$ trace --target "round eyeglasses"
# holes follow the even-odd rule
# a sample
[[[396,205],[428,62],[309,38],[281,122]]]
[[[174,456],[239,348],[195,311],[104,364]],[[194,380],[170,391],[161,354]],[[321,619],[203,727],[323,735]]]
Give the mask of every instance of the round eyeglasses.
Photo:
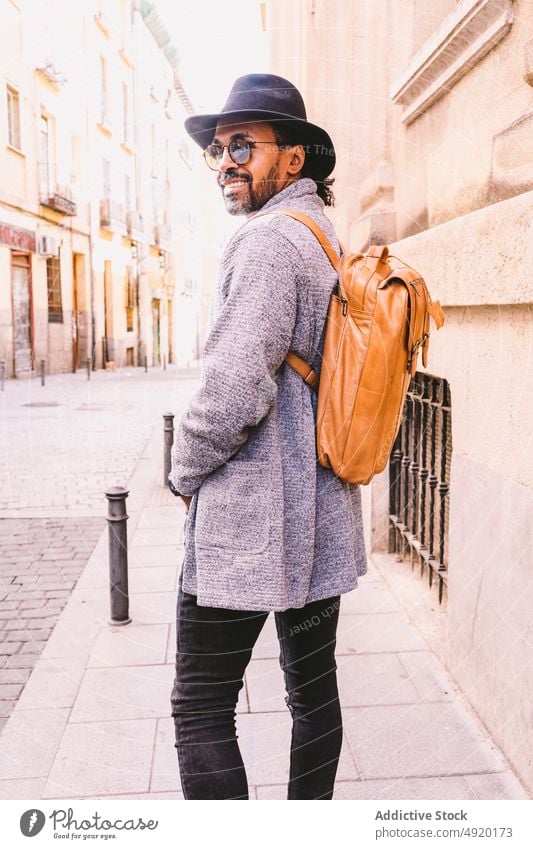
[[[263,142],[244,139],[240,138],[235,138],[227,145],[222,145],[217,143],[213,143],[209,145],[204,149],[203,154],[205,160],[210,169],[218,171],[226,148],[232,161],[237,165],[244,165],[250,160],[253,148],[259,144],[269,144],[273,146],[280,147],[273,141]]]

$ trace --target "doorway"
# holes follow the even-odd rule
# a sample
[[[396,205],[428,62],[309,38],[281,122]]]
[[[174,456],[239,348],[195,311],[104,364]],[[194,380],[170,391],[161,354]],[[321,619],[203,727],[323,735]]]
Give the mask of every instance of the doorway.
[[[33,366],[31,307],[31,291],[30,287],[31,275],[30,254],[12,251],[12,293],[13,315],[13,368],[15,377],[31,372]]]
[[[156,366],[161,364],[160,335],[160,299],[152,299],[152,321],[153,343],[153,365]]]
[[[168,326],[168,363],[171,364],[174,362],[174,351],[173,336],[174,332],[173,323],[173,301],[170,299],[168,299],[167,304]]]
[[[79,298],[78,287],[79,283],[78,274],[79,261],[83,259],[79,254],[73,254],[73,274],[72,278],[73,282],[72,303],[72,372],[75,373],[78,367],[79,349]]]
[[[104,336],[102,340],[102,368],[106,368],[107,362],[113,360],[113,343],[111,339],[113,331],[113,287],[112,262],[109,260],[104,260]]]

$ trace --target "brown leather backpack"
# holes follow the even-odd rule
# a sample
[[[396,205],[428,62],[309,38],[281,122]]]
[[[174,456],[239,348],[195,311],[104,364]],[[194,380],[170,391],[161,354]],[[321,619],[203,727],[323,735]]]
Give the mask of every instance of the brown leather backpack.
[[[318,393],[317,412],[317,448],[320,465],[333,470],[338,477],[353,484],[366,484],[386,466],[401,420],[404,403],[411,377],[415,374],[419,349],[422,349],[422,363],[426,368],[429,339],[429,319],[431,315],[438,330],[445,320],[439,301],[433,303],[421,274],[390,254],[386,246],[371,246],[366,254],[345,253],[339,257],[323,232],[310,216],[290,210],[268,213],[287,215],[303,223],[314,233],[339,276],[338,284],[331,297],[326,323],[320,376],[292,350],[285,360]]]

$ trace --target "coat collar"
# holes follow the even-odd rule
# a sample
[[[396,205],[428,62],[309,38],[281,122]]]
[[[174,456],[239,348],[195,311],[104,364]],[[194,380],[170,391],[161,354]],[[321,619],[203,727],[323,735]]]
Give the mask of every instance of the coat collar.
[[[317,193],[317,184],[311,179],[306,177],[298,180],[290,184],[275,195],[266,202],[259,212],[272,211],[276,209],[291,208],[291,204],[295,202],[304,202],[307,208],[316,208],[317,211],[323,210],[324,205]]]

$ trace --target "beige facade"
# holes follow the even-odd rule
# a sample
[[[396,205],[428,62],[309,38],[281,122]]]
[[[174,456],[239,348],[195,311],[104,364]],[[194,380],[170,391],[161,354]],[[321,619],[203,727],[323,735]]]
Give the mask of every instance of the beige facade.
[[[24,16],[22,3],[2,2],[1,50],[5,60],[0,96],[0,171],[2,178],[0,189],[0,260],[2,271],[0,294],[0,357],[5,361],[6,376],[28,374],[44,358],[50,371],[72,368],[75,353],[72,341],[74,333],[73,320],[74,278],[80,286],[79,298],[83,303],[85,292],[82,283],[88,277],[89,234],[88,207],[73,199],[70,179],[71,157],[70,137],[65,135],[55,116],[64,108],[63,77],[48,61],[43,32],[34,16]],[[77,102],[70,104],[72,126],[81,126],[83,114]],[[80,41],[81,28],[72,27],[73,41]],[[86,327],[79,327],[79,339],[82,345]],[[52,290],[49,322],[48,285]],[[27,56],[33,46],[31,60]]]
[[[0,98],[0,359],[4,359],[6,376],[26,376],[39,369],[43,359],[47,373],[70,371],[90,363],[98,369],[104,365],[158,365],[195,359],[199,345],[199,293],[203,284],[204,262],[190,263],[191,244],[198,237],[196,205],[200,198],[190,189],[203,163],[191,157],[182,122],[192,107],[178,77],[176,51],[153,4],[128,0],[96,0],[81,4],[59,0],[52,8],[26,0],[1,0],[0,46],[3,58]]]
[[[460,687],[528,789],[533,790],[531,751],[533,560],[533,464],[531,456],[533,363],[532,285],[533,135],[533,3],[529,0],[365,0],[355,2],[307,0],[292,4],[269,0],[268,11],[272,71],[292,78],[303,90],[311,119],[330,129],[338,154],[333,215],[341,238],[355,251],[374,243],[392,243],[396,253],[423,273],[433,296],[441,301],[447,319],[443,329],[432,333],[427,373],[419,363],[419,372],[447,380],[451,399],[451,463],[448,472],[447,583],[433,643]],[[369,543],[376,553],[387,552],[389,536],[389,469],[366,490]],[[425,604],[413,606],[413,615],[423,621],[438,602],[428,588]],[[392,576],[397,570],[394,555],[379,555]]]

